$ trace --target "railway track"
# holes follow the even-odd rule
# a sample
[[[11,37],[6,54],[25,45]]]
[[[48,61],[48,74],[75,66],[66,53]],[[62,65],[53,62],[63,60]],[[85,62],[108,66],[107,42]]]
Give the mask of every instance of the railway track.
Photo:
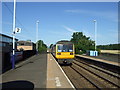
[[[70,79],[73,83],[76,88],[95,88],[99,89],[104,88],[120,88],[119,82],[120,80],[120,76],[117,74],[107,70],[105,70],[102,68],[98,67],[94,65],[89,64],[85,62],[78,60],[80,61],[74,60],[73,65],[71,66],[62,66],[63,69],[66,73]],[[83,81],[82,82],[82,83],[79,82]]]

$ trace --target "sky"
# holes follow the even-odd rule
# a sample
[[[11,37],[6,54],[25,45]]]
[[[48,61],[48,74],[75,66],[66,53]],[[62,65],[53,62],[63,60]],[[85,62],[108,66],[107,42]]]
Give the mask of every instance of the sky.
[[[36,42],[36,23],[39,19],[38,30],[38,39],[44,41],[44,43],[48,45],[53,44],[60,40],[69,40],[72,38],[72,34],[75,32],[83,32],[83,34],[91,38],[89,39],[95,40],[94,20],[98,21],[97,22],[97,41],[96,39],[97,45],[101,45],[112,44],[118,43],[118,3],[116,2],[17,2],[16,5],[16,27],[18,27],[22,29],[21,33],[16,34],[16,38],[20,40],[32,40],[30,41]],[[2,5],[2,33],[7,35],[12,36],[13,16],[13,2],[3,2]]]

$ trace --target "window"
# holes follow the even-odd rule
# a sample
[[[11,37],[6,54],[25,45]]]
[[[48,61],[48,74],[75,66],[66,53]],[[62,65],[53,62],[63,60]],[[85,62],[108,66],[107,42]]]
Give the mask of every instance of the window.
[[[31,46],[31,43],[30,42],[26,42],[25,45],[26,46]]]
[[[6,36],[6,42],[10,42],[10,38],[7,38]]]
[[[13,42],[13,39],[10,38],[10,42]]]
[[[5,47],[6,45],[6,43],[2,43],[2,47]]]
[[[20,43],[20,45],[24,45],[24,43]]]
[[[2,47],[2,43],[0,43],[0,47]]]
[[[68,45],[64,45],[60,44],[62,45],[58,45],[58,52],[73,52],[73,45],[72,44]]]
[[[73,45],[69,45],[69,52],[73,52]]]
[[[2,41],[2,36],[0,36],[0,41]]]
[[[63,46],[64,45],[58,45],[58,52],[62,52]]]
[[[6,37],[2,36],[2,41],[5,42],[6,42]]]

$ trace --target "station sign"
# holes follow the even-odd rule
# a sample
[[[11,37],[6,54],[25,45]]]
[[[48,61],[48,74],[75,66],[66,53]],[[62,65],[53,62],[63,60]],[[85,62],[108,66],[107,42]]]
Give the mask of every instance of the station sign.
[[[16,28],[15,31],[15,33],[21,33],[21,28]]]

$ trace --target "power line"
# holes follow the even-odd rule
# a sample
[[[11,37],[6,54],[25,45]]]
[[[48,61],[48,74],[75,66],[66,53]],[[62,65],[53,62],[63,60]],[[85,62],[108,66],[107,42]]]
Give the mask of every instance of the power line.
[[[22,37],[28,39],[29,39],[29,37],[21,35],[15,35],[18,37]],[[11,36],[13,34],[6,32],[2,32],[4,33]]]
[[[13,12],[12,11],[4,1],[3,3],[12,15],[13,17]],[[18,19],[18,18],[15,17],[17,22],[20,24],[18,25],[21,25],[24,29],[28,31]]]
[[[12,15],[13,15],[13,13],[4,1],[3,3],[7,8]]]

